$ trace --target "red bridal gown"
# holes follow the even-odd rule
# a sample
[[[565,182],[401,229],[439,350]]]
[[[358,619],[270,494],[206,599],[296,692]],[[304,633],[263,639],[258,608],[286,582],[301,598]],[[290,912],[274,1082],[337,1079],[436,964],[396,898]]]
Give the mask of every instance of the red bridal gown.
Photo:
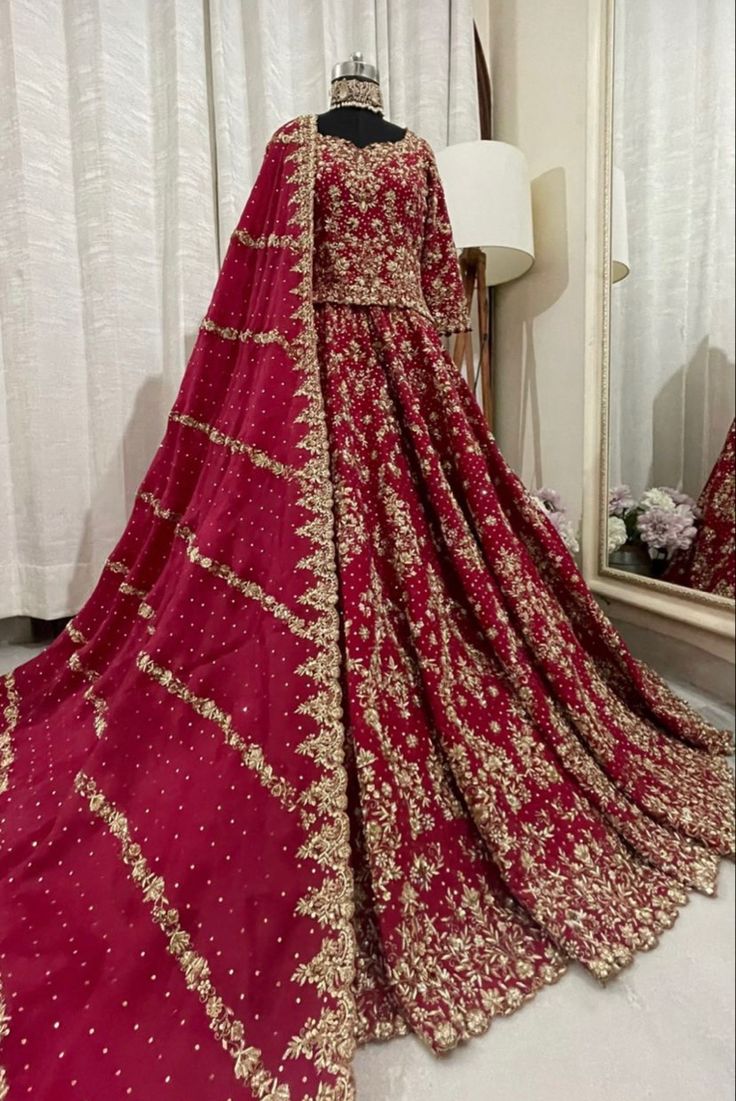
[[[699,516],[698,532],[690,549],[676,554],[665,575],[665,580],[732,599],[736,594],[736,420],[731,425],[722,451],[711,472],[698,502]]]
[[[1,1096],[38,1101],[249,1101],[347,1101],[355,1096],[351,1065],[355,1045],[412,1031],[437,1053],[486,1030],[494,1016],[513,1012],[573,961],[603,981],[656,941],[693,889],[713,892],[719,858],[734,849],[728,736],[708,726],[632,656],[600,611],[557,534],[504,462],[470,390],[444,350],[441,334],[467,325],[462,289],[435,162],[427,144],[409,131],[401,141],[359,149],[343,139],[320,136],[310,115],[277,130],[228,252],[165,433],[124,532],[87,603],[51,648],[0,682],[1,749],[0,978],[2,989]]]

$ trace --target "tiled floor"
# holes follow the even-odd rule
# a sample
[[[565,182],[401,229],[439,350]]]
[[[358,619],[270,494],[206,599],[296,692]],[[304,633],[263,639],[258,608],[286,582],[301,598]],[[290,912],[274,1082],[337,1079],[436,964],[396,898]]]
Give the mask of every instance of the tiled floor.
[[[642,955],[604,990],[577,967],[513,1017],[496,1021],[489,1033],[444,1058],[436,1059],[412,1037],[370,1046],[357,1054],[358,1101],[720,1101],[733,1097],[734,1063],[734,867],[730,862],[722,867],[718,899],[695,896],[656,950]],[[691,690],[678,687],[714,724],[734,728],[733,713]],[[42,647],[0,645],[0,674],[31,657]]]

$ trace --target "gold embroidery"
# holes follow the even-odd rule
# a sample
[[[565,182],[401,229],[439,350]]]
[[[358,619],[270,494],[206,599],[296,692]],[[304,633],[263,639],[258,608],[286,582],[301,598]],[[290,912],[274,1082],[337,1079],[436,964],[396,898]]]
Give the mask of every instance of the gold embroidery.
[[[269,141],[269,145],[274,144],[299,144],[304,140],[303,129],[301,123],[301,119],[296,119],[293,126],[286,125],[278,129],[272,136]]]
[[[313,301],[405,308],[431,320],[435,328],[444,333],[468,330],[471,326],[436,161],[429,145],[409,130],[397,141],[375,142],[361,148],[345,138],[320,134],[315,207]]]
[[[2,983],[0,981],[0,1046],[1,1048],[3,1039],[8,1036],[10,1031],[10,1017],[7,1010]],[[5,1101],[9,1093],[9,1085],[4,1067],[0,1064],[0,1101]]]
[[[132,838],[129,824],[124,814],[108,800],[95,781],[81,771],[75,779],[75,788],[79,795],[88,801],[90,811],[101,820],[120,844],[122,858],[152,917],[168,941],[168,950],[176,961],[184,977],[187,988],[195,993],[206,1012],[210,1030],[232,1059],[235,1078],[243,1085],[248,1087],[260,1101],[289,1101],[290,1091],[263,1067],[261,1050],[245,1043],[246,1028],[219,996],[210,976],[210,966],[206,958],[195,950],[190,933],[183,928],[180,915],[167,896],[164,879],[154,873],[140,847]]]
[[[413,1026],[437,1052],[447,1052],[464,1039],[484,1033],[494,1017],[511,1014],[548,984],[556,982],[566,970],[566,958],[548,941],[545,945],[527,916],[496,898],[491,891],[468,883],[459,875],[459,886],[447,892],[444,909],[438,921],[434,907],[430,910],[422,898],[421,889],[408,880],[401,890],[402,917],[398,932],[401,948],[396,966],[390,972],[391,982],[399,997],[414,1007]],[[454,976],[448,993],[448,971]]]
[[[258,603],[279,621],[284,623],[295,636],[314,642],[321,642],[326,629],[323,622],[310,623],[294,613],[283,603],[269,594],[256,582],[240,577],[229,565],[217,562],[200,550],[196,543],[195,533],[187,526],[181,524],[179,515],[166,508],[150,493],[143,493],[139,496],[151,507],[156,515],[176,524],[176,533],[186,544],[186,554],[190,561],[217,577],[249,599]],[[321,586],[317,585],[300,598],[303,603],[319,608],[325,597]],[[314,568],[313,555],[297,564],[297,568]],[[299,500],[307,506],[306,501],[314,499],[312,490]],[[299,533],[307,534],[307,527],[299,529]]]
[[[93,687],[89,686],[85,691],[84,698],[92,704],[94,714],[93,723],[95,732],[98,738],[102,738],[107,726],[107,705],[106,701],[96,694]]]
[[[246,343],[250,341],[260,345],[277,344],[289,352],[291,349],[289,340],[281,333],[276,330],[262,331],[248,329],[244,330],[226,326],[221,326],[209,318],[204,318],[200,326],[201,331],[215,334],[224,339]]]
[[[115,560],[108,560],[105,564],[105,568],[113,572],[124,574],[128,574],[128,568],[125,563]]]
[[[191,561],[222,580],[229,586],[248,598],[258,603],[276,619],[286,624],[293,633],[299,637],[312,640],[320,628],[306,623],[302,618],[294,614],[288,607],[266,592],[255,582],[241,578],[229,565],[216,562],[200,551],[193,539],[189,538],[187,542],[187,555]]]
[[[422,290],[421,269],[421,235],[424,223],[425,152],[422,140],[408,131],[402,141],[379,143],[359,148],[349,141],[319,134],[318,187],[315,198],[313,301],[318,302],[349,303],[361,305],[403,306],[429,318],[431,314]],[[370,218],[374,234],[387,237],[383,248],[376,248],[365,232],[365,217]]]
[[[2,679],[6,692],[6,701],[3,711],[3,727],[0,733],[0,795],[8,789],[10,772],[14,758],[13,741],[13,734],[19,719],[19,697],[13,673],[8,673]]]
[[[139,494],[139,498],[145,503],[149,505],[157,517],[166,520],[178,525],[181,519],[181,515],[163,506],[159,499],[149,492],[144,491]],[[181,529],[188,533],[190,529]]]
[[[204,434],[214,443],[224,447],[236,454],[247,455],[255,466],[267,469],[278,476],[290,479],[298,480],[304,476],[302,472],[287,464],[280,462],[261,450],[222,432],[213,426],[197,420],[187,414],[171,412],[169,419]]]
[[[297,292],[300,302],[293,319],[303,322],[293,350],[294,365],[303,378],[295,393],[308,399],[305,410],[297,418],[308,429],[300,445],[309,454],[314,478],[299,501],[314,517],[298,531],[312,541],[314,549],[297,566],[311,573],[316,582],[303,600],[318,613],[318,628],[314,635],[319,647],[320,680],[311,704],[304,707],[318,722],[318,737],[305,737],[298,750],[323,765],[327,782],[314,790],[323,792],[318,807],[324,821],[319,838],[337,836],[340,842],[320,852],[330,861],[323,864],[324,883],[301,900],[298,913],[315,913],[315,920],[326,919],[325,936],[312,961],[302,961],[299,976],[317,977],[310,964],[318,959],[317,972],[325,970],[334,1009],[326,1006],[318,1018],[310,1018],[287,1046],[286,1055],[303,1054],[335,1078],[335,1085],[321,1085],[316,1101],[348,1101],[355,1096],[350,1067],[354,1051],[357,1019],[352,984],[357,950],[353,925],[354,891],[350,867],[349,824],[346,808],[347,775],[345,770],[341,680],[341,655],[339,647],[338,582],[329,453],[312,298],[314,177],[316,162],[316,116],[302,116],[293,127],[297,147],[286,158],[294,166],[288,181],[295,189],[292,222],[304,246],[297,268],[302,276]],[[302,675],[310,676],[314,666],[306,666]]]
[[[132,586],[126,582],[124,582],[119,585],[119,590],[122,594],[136,596],[141,600],[145,599],[147,592],[145,590]]]
[[[153,607],[145,601],[149,591],[133,586],[124,580],[119,587],[119,592],[124,595],[129,595],[137,598],[140,602],[136,610],[138,616],[144,619],[149,620],[153,618],[155,613]],[[148,633],[153,633],[154,629],[152,625],[148,624],[147,627]],[[119,564],[123,568],[114,571],[128,573],[127,568]],[[144,497],[144,493],[139,496]]]
[[[74,671],[78,673],[88,682],[88,686],[84,693],[84,699],[91,704],[94,712],[93,724],[97,737],[101,738],[105,731],[107,723],[107,702],[95,692],[94,684],[99,677],[99,673],[84,666],[79,654],[75,652],[68,658],[68,666]]]
[[[365,848],[365,826],[359,799],[355,800],[351,807],[355,853],[354,869],[355,883],[355,904],[354,923],[357,947],[356,971],[353,983],[358,1018],[355,1041],[360,1045],[371,1039],[387,1039],[393,1036],[407,1033],[409,1029],[389,984],[383,947],[384,942],[378,927],[368,858]],[[355,773],[355,746],[350,739],[346,746],[350,772]]]
[[[375,81],[348,77],[340,77],[332,81],[330,91],[330,108],[357,107],[366,109],[378,114],[383,114],[383,101],[380,87]]]
[[[256,249],[275,248],[285,247],[297,250],[303,243],[297,235],[284,235],[270,234],[258,236],[251,236],[244,228],[233,231],[232,239],[248,247]]]
[[[136,659],[137,668],[174,696],[186,703],[197,714],[218,726],[224,736],[226,744],[237,751],[244,766],[253,772],[265,788],[289,810],[294,810],[298,801],[293,787],[283,778],[278,775],[267,761],[260,746],[242,737],[234,728],[231,715],[220,708],[214,700],[198,696],[186,687],[184,682],[177,677],[172,670],[159,665],[143,650]]]
[[[83,633],[79,629],[74,626],[73,621],[70,620],[66,626],[66,630],[73,642],[77,645],[86,645],[87,640]]]

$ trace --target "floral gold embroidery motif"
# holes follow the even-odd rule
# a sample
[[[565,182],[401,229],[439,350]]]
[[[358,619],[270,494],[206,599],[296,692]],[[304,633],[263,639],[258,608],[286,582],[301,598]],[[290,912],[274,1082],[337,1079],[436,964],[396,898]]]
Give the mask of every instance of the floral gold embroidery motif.
[[[84,697],[92,706],[94,714],[93,724],[97,737],[101,738],[106,730],[107,722],[107,703],[95,690],[95,683],[99,677],[99,673],[84,666],[79,654],[75,652],[68,658],[68,664],[71,669],[79,674],[89,683],[84,692]]]
[[[105,564],[105,568],[113,572],[124,574],[128,573],[128,568],[123,562],[112,560],[108,560]]]
[[[312,540],[315,548],[299,565],[314,574],[316,581],[309,603],[319,614],[320,664],[322,676],[310,708],[321,729],[318,738],[304,738],[298,751],[321,761],[327,777],[333,777],[334,791],[319,807],[327,834],[337,831],[342,841],[333,849],[331,862],[323,867],[323,884],[303,899],[298,912],[311,912],[325,926],[323,944],[311,962],[305,960],[296,980],[313,973],[315,960],[329,959],[329,993],[335,1008],[325,1007],[319,1018],[310,1019],[286,1047],[289,1055],[303,1054],[334,1077],[334,1086],[323,1084],[315,1101],[348,1101],[355,1095],[350,1066],[355,1046],[356,1014],[351,979],[355,966],[355,939],[352,921],[354,907],[352,878],[349,867],[348,821],[345,804],[344,730],[341,703],[337,565],[329,455],[312,300],[313,187],[316,164],[316,117],[304,116],[296,124],[298,139],[290,181],[296,190],[292,219],[296,231],[306,243],[300,268],[302,279],[298,292],[301,302],[294,315],[303,322],[294,360],[303,380],[297,390],[308,402],[299,419],[309,429],[301,444],[311,457],[316,476],[312,488],[307,488],[300,502],[314,515],[314,522],[304,525],[300,532]],[[314,910],[318,898],[322,904]]]
[[[73,642],[77,645],[85,645],[87,641],[83,633],[74,625],[73,620],[70,620],[66,626],[66,630]]]
[[[430,146],[408,130],[401,140],[374,143],[361,148],[346,139],[318,134],[319,153],[315,197],[315,270],[313,294],[314,301],[404,307],[432,319],[442,332],[469,329],[465,299],[439,176]]]

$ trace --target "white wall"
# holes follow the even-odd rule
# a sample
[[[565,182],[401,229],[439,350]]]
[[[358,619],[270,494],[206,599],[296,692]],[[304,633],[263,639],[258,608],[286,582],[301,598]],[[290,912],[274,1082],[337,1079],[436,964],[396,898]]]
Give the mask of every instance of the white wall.
[[[532,490],[546,484],[560,490],[575,520],[580,516],[582,499],[585,255],[586,79],[588,48],[588,0],[478,0],[475,6],[478,26],[486,40],[494,90],[494,137],[519,146],[527,156],[533,182],[536,264],[524,278],[496,290],[494,363],[497,394],[495,432],[505,456]]]
[[[575,520],[581,515],[583,491],[586,307],[586,202],[589,29],[593,8],[585,0],[475,0],[476,21],[484,37],[491,68],[494,102],[494,137],[519,146],[527,156],[533,182],[536,264],[526,276],[496,291],[494,363],[497,396],[495,432],[505,456],[531,489],[546,484],[560,490]],[[724,700],[733,701],[733,646],[696,622],[682,623],[624,602],[604,603],[606,611],[625,632],[635,652],[664,674],[691,683]]]

